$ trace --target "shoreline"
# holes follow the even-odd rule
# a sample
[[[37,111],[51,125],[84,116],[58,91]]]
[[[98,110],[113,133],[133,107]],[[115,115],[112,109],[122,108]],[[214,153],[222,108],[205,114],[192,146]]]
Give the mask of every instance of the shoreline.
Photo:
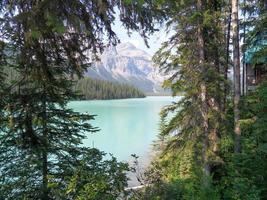
[[[87,99],[77,100],[70,100],[70,102],[83,101],[108,101],[123,100],[138,99],[144,99],[148,97],[171,97],[176,98],[170,95],[148,95],[144,97],[125,98],[121,98],[111,99],[91,99],[85,100]]]

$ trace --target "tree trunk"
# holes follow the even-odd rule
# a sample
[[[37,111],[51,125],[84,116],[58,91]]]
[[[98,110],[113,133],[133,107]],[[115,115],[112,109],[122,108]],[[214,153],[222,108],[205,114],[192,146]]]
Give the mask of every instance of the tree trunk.
[[[238,0],[232,0],[232,17],[233,37],[233,55],[234,75],[234,122],[235,126],[234,130],[235,136],[235,145],[234,149],[237,154],[241,151],[240,136],[241,138],[240,119],[240,112],[239,108],[240,98],[240,62],[239,41],[239,31],[238,10]]]
[[[218,118],[217,118],[215,123],[211,124],[209,124],[210,135],[209,136],[209,148],[216,158],[219,152],[219,141],[220,137],[219,132],[219,123],[221,120],[221,118],[218,114]],[[209,97],[208,102],[209,110],[210,108],[213,112],[217,112],[219,113],[223,111],[224,107],[224,95],[222,99],[221,97],[223,96],[216,94],[217,95],[213,94],[215,96]],[[218,74],[219,76],[222,72],[224,75],[224,70],[221,64],[220,57],[220,47],[221,46],[217,45],[214,48],[214,58],[213,56],[215,66],[214,67],[214,72]],[[219,6],[219,2],[220,1],[217,0],[213,1],[213,8],[214,8],[213,12],[215,12],[215,13],[219,11],[221,12],[221,10]],[[221,81],[215,81],[214,83],[218,89],[218,90],[222,89],[223,91],[224,87],[225,87]],[[216,38],[220,38],[220,33],[216,31],[216,34],[212,35],[212,40],[216,42]],[[217,27],[221,26],[221,21],[216,18],[215,24],[213,24]],[[214,163],[210,163],[211,167],[216,163],[212,162]],[[210,173],[212,173],[212,169],[211,168]]]
[[[46,106],[47,108],[46,101],[46,88],[44,85],[44,91],[43,95],[44,95],[42,104],[43,108],[43,130],[42,155],[42,200],[48,200],[48,165],[47,148],[47,136],[48,138],[47,131],[47,117]]]
[[[228,21],[227,29],[226,44],[226,65],[224,69],[224,81],[227,81],[228,77],[229,60],[229,54],[230,38],[231,22],[231,13],[232,11],[230,6],[230,11]],[[226,106],[227,108],[226,102],[227,104],[227,83],[225,83],[224,86],[224,94],[223,105],[223,109],[222,109],[225,113],[226,111]]]
[[[42,196],[42,200],[48,200],[48,173],[47,158],[47,154],[45,150],[43,150],[42,155],[42,163],[43,163],[42,167],[43,165],[42,170],[42,178],[43,176],[42,184],[42,188],[43,192]]]
[[[207,154],[209,141],[208,112],[207,97],[207,91],[206,84],[203,80],[200,86],[200,96],[202,104],[201,107],[201,112],[203,120],[203,131],[204,135],[203,140],[203,146],[202,157],[204,165],[203,167],[204,173],[205,175],[209,176],[210,174],[210,167],[208,162],[208,158]],[[205,59],[204,44],[203,32],[202,23],[200,20],[198,25],[197,32],[197,38],[199,58],[199,63],[201,71],[201,72],[205,74],[206,70],[204,64]],[[203,5],[202,0],[198,0],[197,3],[197,10],[202,13]]]
[[[247,93],[246,78],[247,73],[245,59],[246,61],[245,53],[244,51],[243,55],[242,72],[243,72],[242,75],[242,94],[245,95]],[[244,25],[243,30],[243,43],[245,46],[246,42],[246,23],[245,25],[246,19],[246,9],[244,12],[243,20],[244,24],[243,27]],[[246,0],[243,1],[244,5],[246,5]]]

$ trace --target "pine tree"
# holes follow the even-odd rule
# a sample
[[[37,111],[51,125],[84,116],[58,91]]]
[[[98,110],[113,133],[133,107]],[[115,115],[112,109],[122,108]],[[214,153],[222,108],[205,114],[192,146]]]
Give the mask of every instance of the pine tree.
[[[167,25],[174,33],[157,54],[154,59],[162,69],[174,75],[165,82],[165,87],[171,88],[174,96],[182,94],[182,100],[165,108],[162,112],[160,141],[162,145],[156,148],[162,148],[161,153],[152,164],[146,175],[148,185],[143,194],[139,192],[136,199],[266,199],[266,183],[264,178],[266,174],[266,135],[264,131],[266,127],[265,115],[266,111],[266,82],[258,87],[256,91],[243,98],[245,103],[240,106],[240,71],[238,17],[238,1],[207,1],[197,0],[195,1],[161,1],[156,3],[164,10],[168,17]],[[247,34],[245,47],[256,50],[252,60],[253,65],[259,64],[264,68],[266,64],[266,47],[265,43],[266,23],[266,1],[248,1],[244,9],[248,12]],[[234,97],[228,93],[227,71],[231,64],[229,46],[231,20],[233,25],[233,59],[235,75],[233,91]],[[235,100],[229,104],[228,99]]]
[[[72,80],[74,76],[82,77],[84,71],[103,49],[105,45],[103,38],[107,37],[110,44],[117,45],[118,39],[110,26],[115,20],[114,6],[118,6],[121,12],[120,19],[127,28],[137,30],[146,38],[145,33],[156,31],[150,25],[152,17],[143,15],[137,19],[136,15],[141,12],[138,4],[134,12],[127,14],[123,12],[134,5],[130,2],[112,1],[67,1],[57,0],[55,1],[0,1],[1,19],[0,25],[1,39],[6,44],[4,56],[7,62],[4,67],[17,73],[16,79],[10,81],[8,86],[9,90],[5,90],[1,96],[7,100],[1,108],[0,164],[1,168],[0,189],[1,198],[8,199],[68,199],[68,185],[72,183],[72,178],[82,164],[87,167],[84,169],[99,169],[99,176],[105,177],[109,174],[107,183],[111,184],[120,180],[120,184],[103,188],[99,187],[96,193],[103,192],[107,194],[107,198],[115,199],[120,195],[126,183],[125,172],[127,167],[113,160],[104,164],[105,168],[110,168],[113,174],[98,166],[102,161],[101,152],[81,147],[85,133],[97,131],[87,121],[93,119],[92,115],[77,113],[67,108],[67,102],[76,97],[71,88],[73,87]],[[72,195],[76,195],[76,190],[83,191],[83,187],[71,187]],[[90,176],[91,171],[86,175],[83,169],[83,176]],[[96,177],[94,181],[103,181]]]
[[[109,44],[116,45],[119,41],[112,29],[111,25],[115,20],[114,6],[118,6],[120,13],[120,19],[126,28],[139,31],[146,41],[147,33],[155,32],[155,28],[151,25],[155,18],[144,14],[148,8],[153,12],[161,12],[149,1],[145,9],[141,9],[143,5],[138,2],[122,1],[67,1],[57,0],[53,1],[0,1],[1,19],[0,23],[1,39],[6,44],[4,56],[7,62],[4,66],[11,72],[15,71],[17,75],[15,79],[10,81],[8,86],[1,96],[7,100],[1,108],[1,135],[0,142],[1,164],[0,193],[4,199],[67,199],[67,193],[68,183],[72,183],[71,177],[75,175],[82,162],[88,168],[97,168],[101,161],[101,153],[81,148],[82,141],[85,137],[84,133],[97,131],[88,122],[94,116],[74,112],[66,107],[68,101],[77,97],[71,90],[73,76],[81,77],[84,71],[104,48],[104,38],[108,39]],[[113,183],[120,179],[120,184],[113,187],[98,188],[97,193],[106,192],[108,198],[118,198],[126,183],[125,174],[126,167],[121,167],[115,160],[106,163],[105,168],[111,167],[113,174],[109,175],[109,184]],[[84,191],[83,187],[71,187],[72,197],[77,190]],[[109,172],[99,168],[101,176],[105,177]],[[99,160],[94,160],[94,154]],[[132,13],[127,11],[133,9]]]
[[[209,183],[210,176],[222,163],[219,153],[219,141],[223,123],[223,108],[224,86],[226,82],[224,78],[224,73],[226,65],[226,57],[225,50],[226,42],[224,32],[226,25],[222,14],[225,9],[224,5],[222,1],[205,1],[200,0],[191,2],[175,2],[167,1],[166,7],[170,17],[169,24],[171,29],[175,31],[174,35],[169,39],[155,56],[155,60],[162,69],[169,72],[173,72],[173,76],[165,82],[165,86],[170,87],[175,95],[183,94],[182,100],[166,108],[162,113],[162,117],[166,118],[170,112],[175,114],[165,126],[161,134],[167,138],[168,143],[166,151],[179,163],[172,167],[171,164],[164,170],[171,171],[176,169],[175,175],[178,181],[185,180],[190,180],[200,188],[204,186],[207,192],[211,186]],[[188,161],[185,167],[183,164],[184,160],[183,156],[187,156]],[[200,190],[192,192],[195,195]],[[198,181],[193,179],[198,176]]]

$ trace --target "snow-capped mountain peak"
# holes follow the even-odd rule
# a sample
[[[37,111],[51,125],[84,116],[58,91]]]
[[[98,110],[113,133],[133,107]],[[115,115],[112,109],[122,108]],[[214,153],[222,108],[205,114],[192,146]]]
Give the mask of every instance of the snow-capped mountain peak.
[[[124,50],[133,50],[137,49],[133,44],[129,42],[124,42],[126,43],[122,43],[118,44],[117,49]]]

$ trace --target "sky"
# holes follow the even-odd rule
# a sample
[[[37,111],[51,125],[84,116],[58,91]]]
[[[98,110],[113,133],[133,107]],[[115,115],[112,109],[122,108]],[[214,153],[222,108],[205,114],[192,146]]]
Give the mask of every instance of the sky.
[[[151,48],[147,48],[142,37],[136,32],[132,32],[131,36],[129,37],[127,33],[127,31],[122,25],[117,16],[117,18],[114,25],[113,24],[113,29],[119,38],[121,42],[121,43],[128,42],[132,43],[136,47],[145,51],[151,55],[153,55],[160,47],[162,42],[166,41],[167,39],[167,35],[164,27],[161,27],[159,31],[155,33],[151,36],[149,37],[148,44],[150,47]]]

